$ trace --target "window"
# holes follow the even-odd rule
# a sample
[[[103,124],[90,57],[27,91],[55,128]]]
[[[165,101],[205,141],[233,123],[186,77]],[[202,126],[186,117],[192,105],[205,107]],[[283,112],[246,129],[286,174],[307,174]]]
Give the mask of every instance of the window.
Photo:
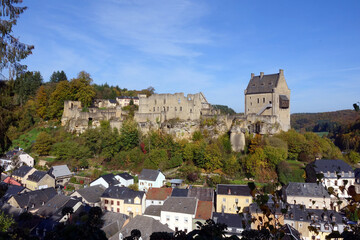
[[[238,198],[235,198],[235,203],[238,204]]]
[[[118,214],[120,211],[120,209],[118,207],[117,210]]]
[[[158,201],[158,204],[161,204],[161,201]]]
[[[181,99],[179,97],[178,101],[179,105],[181,103]]]
[[[105,205],[105,210],[107,210],[107,207]]]
[[[155,112],[155,107],[153,107],[153,111]]]
[[[249,199],[246,199],[246,203],[249,203]]]
[[[325,230],[329,230],[329,225],[327,224],[324,225]]]
[[[263,103],[265,103],[265,98],[263,98]]]
[[[192,113],[192,109],[190,109],[190,113]]]
[[[114,208],[112,207],[111,206],[111,211],[114,212]]]
[[[108,204],[110,202],[107,200],[105,200],[105,204]]]
[[[115,204],[114,203],[113,199],[112,201],[111,199],[111,205]]]
[[[177,107],[175,107],[175,111],[177,111]]]
[[[120,205],[120,201],[117,201],[117,205],[119,206]]]
[[[178,230],[178,227],[175,227],[175,232],[179,231]]]
[[[129,212],[133,211],[132,210],[131,207],[128,207],[127,210]]]
[[[166,104],[166,99],[164,99],[164,104]]]
[[[335,186],[339,185],[338,184],[337,180],[335,180]]]
[[[184,222],[187,223],[188,223],[188,218],[186,217],[184,217]]]
[[[151,201],[152,204],[154,204],[154,201]]]
[[[226,198],[223,198],[223,202],[226,202]]]
[[[169,111],[169,106],[167,106],[167,111]]]
[[[179,221],[179,217],[177,216],[175,216],[175,221]]]
[[[170,216],[168,214],[166,217],[166,221],[170,221]]]
[[[261,102],[260,101],[258,97],[257,99],[257,103]]]
[[[186,234],[188,230],[185,228],[184,231]]]
[[[182,111],[182,107],[180,105],[180,111]]]

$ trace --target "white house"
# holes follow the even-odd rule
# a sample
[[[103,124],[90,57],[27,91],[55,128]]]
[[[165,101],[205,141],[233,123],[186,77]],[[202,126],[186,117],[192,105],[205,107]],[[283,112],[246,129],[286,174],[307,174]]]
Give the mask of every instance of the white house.
[[[146,191],[150,188],[155,187],[159,188],[163,186],[165,181],[165,177],[163,173],[159,170],[143,169],[139,176],[138,175],[139,183],[139,190],[142,191]]]
[[[120,174],[115,175],[115,178],[121,183],[119,184],[117,185],[119,186],[123,186],[128,187],[130,185],[134,184],[134,177],[129,174],[125,172]]]
[[[152,205],[163,205],[165,200],[169,197],[171,196],[173,188],[149,188],[146,194],[146,208],[147,208]]]
[[[102,176],[101,176],[92,182],[91,181],[90,186],[101,185],[105,188],[109,188],[111,186],[116,186],[120,184],[119,180],[112,174],[107,174]]]
[[[34,165],[34,158],[33,158],[28,154],[24,152],[22,152],[19,156],[20,162],[24,163],[28,166],[33,167]]]
[[[198,201],[196,198],[184,197],[169,197],[164,203],[161,209],[160,220],[161,224],[166,224],[169,228],[175,231],[181,230],[187,232],[193,231],[192,221],[195,217]]]

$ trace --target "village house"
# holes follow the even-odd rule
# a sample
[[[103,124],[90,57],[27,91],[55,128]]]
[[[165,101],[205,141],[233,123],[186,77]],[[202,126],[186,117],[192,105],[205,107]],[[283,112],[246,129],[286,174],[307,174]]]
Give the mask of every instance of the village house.
[[[250,188],[246,185],[236,185],[222,184],[218,184],[216,191],[217,195],[216,206],[216,212],[221,212],[235,214],[244,210],[244,208],[249,206],[252,202],[252,197]]]
[[[304,240],[310,240],[314,239],[325,240],[327,235],[329,235],[333,231],[343,232],[346,226],[343,222],[343,216],[337,212],[330,210],[325,211],[322,209],[305,209],[300,205],[291,205],[284,217],[284,223],[288,224],[300,232],[301,236]],[[309,230],[309,227],[315,227],[319,233],[314,232]]]
[[[192,221],[195,217],[198,201],[196,198],[182,197],[169,197],[164,203],[161,209],[161,213],[160,220],[162,224],[166,224],[169,228],[176,232],[181,230],[185,232],[189,232],[193,230]]]
[[[197,188],[191,187],[193,188],[188,189],[187,197],[195,197],[198,201],[195,217],[192,221],[193,221],[193,229],[196,229],[197,225],[197,222],[205,223],[207,219],[212,219],[212,215],[215,210],[214,205],[214,190],[211,188]]]
[[[116,98],[117,103],[122,107],[124,107],[130,105],[130,104],[132,100],[133,105],[135,105],[139,106],[139,97],[135,96],[137,97],[127,96],[121,96]],[[144,95],[145,97],[147,96],[145,95]]]
[[[123,173],[122,173],[115,175],[115,178],[120,182],[120,186],[128,187],[130,185],[134,184],[134,177],[129,174],[130,173],[125,172]]]
[[[142,215],[145,210],[145,193],[141,191],[135,191],[131,189],[124,187],[115,186],[111,186],[105,190],[101,197],[101,203],[104,210],[121,213],[125,214],[131,217],[134,217],[138,215]]]
[[[155,187],[159,188],[163,186],[165,181],[165,177],[163,173],[159,170],[145,169],[143,169],[138,177],[139,181],[139,190],[142,191],[146,191],[150,188]]]
[[[26,186],[26,181],[28,176],[34,173],[36,170],[35,168],[24,165],[14,171],[12,174],[12,176],[15,180],[19,182],[23,185]]]
[[[262,209],[260,209],[259,204],[255,203],[250,204],[248,213],[244,213],[244,216],[247,216],[249,213],[252,220],[251,225],[251,229],[258,229],[264,226],[265,223],[268,222],[272,225],[276,227],[283,225],[284,225],[284,216],[282,212],[282,209],[286,209],[286,205],[285,203],[280,201],[276,204],[274,204],[274,202],[272,198],[270,198],[266,205],[266,208]],[[265,215],[263,211],[263,210],[268,208],[269,212],[265,211]]]
[[[303,183],[291,182],[283,187],[283,196],[286,202],[290,204],[301,204],[306,208],[313,209],[311,208],[317,209],[321,209],[325,208],[330,209],[331,198],[329,194],[325,188],[322,184],[314,183]]]
[[[347,191],[348,187],[355,184],[355,174],[351,166],[342,160],[319,159],[321,160],[316,160],[310,163],[306,166],[306,170],[307,182],[317,182],[317,174],[322,174],[323,178],[321,179],[321,183],[327,188],[331,187],[334,189],[334,193],[337,194],[341,198],[346,198],[350,196]],[[341,191],[340,187],[345,186],[345,191]],[[335,200],[335,195],[330,197]]]
[[[82,202],[87,204],[92,207],[101,207],[101,200],[100,198],[106,189],[106,188],[101,185],[94,185],[96,186],[92,186],[80,189],[76,191],[69,196],[74,197],[75,197],[79,198]]]
[[[227,228],[225,230],[225,236],[229,237],[233,235],[237,236],[237,237],[241,238],[241,233],[245,230],[250,230],[250,224],[248,224],[249,220],[249,219],[244,218],[244,216],[240,216],[239,214],[221,213],[216,213],[216,211],[213,215],[212,219],[213,219],[215,223],[222,224],[226,224]]]
[[[16,185],[10,185],[12,184],[5,186],[7,187],[6,191],[2,197],[1,200],[2,202],[6,202],[14,195],[18,195],[16,194],[22,193],[27,191],[25,187],[20,186]],[[5,187],[2,182],[1,187],[5,189]]]
[[[155,187],[149,189],[146,194],[146,208],[147,208],[152,205],[163,205],[164,201],[169,197],[170,197],[172,192],[172,188],[155,188]]]
[[[64,186],[70,179],[73,175],[70,171],[67,165],[59,165],[57,166],[52,166],[48,172],[48,174],[54,178],[55,180],[56,185],[60,185]]]
[[[109,188],[111,186],[116,186],[120,184],[119,180],[112,174],[107,174],[102,176],[101,176],[92,182],[91,181],[90,186],[101,185],[105,188]]]
[[[29,189],[32,190],[36,190],[46,188],[55,187],[55,179],[45,172],[41,171],[36,171],[29,175],[28,176],[25,182],[25,186]]]
[[[25,209],[27,209],[31,212],[35,212],[35,211],[46,203],[57,194],[56,190],[53,188],[46,188],[44,189],[36,190],[28,192],[24,192],[16,195],[11,196],[7,202],[8,203],[14,207]]]
[[[119,233],[125,223],[129,218],[130,217],[124,214],[112,212],[106,211],[108,212],[104,212],[101,218],[103,222],[103,227],[100,229],[105,232],[106,236],[109,240],[114,239],[119,239]]]

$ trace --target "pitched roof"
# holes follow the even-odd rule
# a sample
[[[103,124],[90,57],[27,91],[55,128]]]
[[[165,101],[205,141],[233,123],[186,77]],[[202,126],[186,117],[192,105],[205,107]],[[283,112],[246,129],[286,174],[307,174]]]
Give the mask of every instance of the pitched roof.
[[[250,80],[246,90],[246,94],[266,93],[271,93],[275,87],[277,87],[278,82],[279,78],[279,73],[274,74],[264,75],[261,78],[260,74],[259,76],[253,76]]]
[[[22,192],[22,191],[26,188],[21,186],[15,185],[9,185],[6,187],[8,187],[6,192],[5,193],[2,198],[4,202],[5,202],[12,196]]]
[[[172,191],[171,197],[187,197],[188,195],[188,191],[189,191],[188,189],[184,189],[174,188]]]
[[[5,178],[3,182],[8,184],[13,185],[21,186],[22,185],[13,178],[9,176],[10,177]]]
[[[353,175],[353,171],[354,172],[351,166],[344,161],[343,160],[325,159],[319,159],[321,160],[316,160],[309,164],[314,167],[314,170],[318,173],[322,172],[323,173],[325,177],[332,178],[337,178],[337,173],[342,173],[340,172],[344,171],[345,177],[352,177],[348,175],[350,171]],[[328,176],[327,172],[330,172],[330,175]]]
[[[62,209],[67,202],[71,199],[71,197],[63,195],[56,195],[48,201],[42,206],[41,206],[37,212],[37,214],[44,217],[48,217],[51,216],[60,209]]]
[[[113,174],[107,174],[102,176],[101,176],[97,179],[102,178],[109,184],[109,186],[115,185],[120,183],[115,177]]]
[[[117,175],[121,176],[120,177],[126,180],[130,180],[135,178],[129,174],[130,173],[125,172]]]
[[[130,220],[128,224],[127,224],[122,228],[120,232],[122,233],[124,237],[130,236],[132,230],[137,229],[141,232],[141,238],[144,240],[149,240],[152,233],[155,232],[166,232],[171,233],[175,232],[165,225],[160,223],[158,220],[152,219],[154,218],[138,215],[131,220]]]
[[[67,165],[57,165],[59,166],[55,166],[51,167],[51,168],[48,173],[53,177],[55,178],[67,176],[72,175],[72,174],[69,169]]]
[[[156,216],[160,217],[162,208],[162,205],[151,205],[147,207],[143,215]]]
[[[100,196],[104,193],[105,189],[106,188],[101,185],[94,185],[96,186],[92,186],[77,190],[76,192],[80,194],[87,202],[92,203],[96,203],[101,201]]]
[[[27,180],[35,182],[38,182],[47,175],[47,173],[42,171],[36,171],[34,172],[30,175],[28,176]]]
[[[280,229],[280,231],[284,233],[286,235],[282,237],[282,240],[301,240],[301,237],[299,231],[298,231],[294,228],[288,224],[284,224]]]
[[[196,198],[182,197],[171,197],[166,200],[165,201],[163,205],[162,211],[174,212],[179,213],[191,214],[195,214],[197,205],[197,200]]]
[[[53,188],[44,188],[46,189],[37,190],[29,192],[26,192],[16,195],[13,196],[16,201],[20,207],[20,208],[29,207],[31,208],[34,204],[34,208],[38,208],[43,205],[41,203],[45,203],[55,196],[57,193],[55,189]]]
[[[33,169],[33,168],[26,165],[22,165],[21,167],[15,170],[12,174],[14,176],[20,177],[24,177],[29,171]]]
[[[105,198],[109,198],[122,199],[126,201],[128,204],[128,202],[133,204],[136,197],[139,197],[141,202],[145,193],[141,191],[135,191],[126,187],[112,186],[108,188],[107,188],[101,196],[101,197]]]
[[[319,183],[306,183],[290,182],[289,184],[285,186],[285,192],[287,196],[296,196],[313,197],[330,198],[329,194],[323,185]]]
[[[159,170],[145,169],[143,169],[138,177],[139,180],[156,181],[157,178],[160,172]]]
[[[246,196],[251,196],[251,192],[250,188],[246,185],[238,185],[222,184],[218,184],[217,187],[217,194],[226,195]]]
[[[147,191],[146,195],[146,199],[149,200],[164,200],[171,195],[172,192],[172,188],[151,188]]]
[[[198,201],[197,209],[196,210],[195,219],[202,219],[204,220],[211,219],[212,216],[213,204],[211,201]]]
[[[244,229],[250,229],[250,226],[245,224],[249,221],[247,219],[242,216],[238,214],[220,213],[214,212],[213,215],[213,219],[215,223],[219,223],[226,224],[228,228],[228,231],[226,232],[230,232],[236,235],[239,235],[239,232],[236,231],[237,228]],[[233,230],[229,230],[230,227]]]
[[[109,102],[114,104],[117,103],[116,99],[108,99]]]
[[[198,199],[200,201],[213,201],[214,191],[212,188],[190,188],[188,192],[188,197],[194,197]]]

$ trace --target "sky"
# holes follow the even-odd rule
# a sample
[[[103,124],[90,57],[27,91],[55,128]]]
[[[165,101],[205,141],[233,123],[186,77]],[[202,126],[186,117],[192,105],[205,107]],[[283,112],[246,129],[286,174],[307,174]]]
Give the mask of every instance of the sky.
[[[291,92],[290,104],[292,113],[333,111],[352,108],[352,104],[360,100],[360,1],[308,0],[296,1],[282,0],[264,1],[256,0],[141,0],[75,0],[24,0],[22,4],[29,7],[19,18],[13,34],[22,42],[36,46],[33,53],[20,63],[27,64],[30,71],[39,71],[47,82],[53,72],[63,70],[71,80],[82,70],[89,72],[95,84],[117,85],[122,88],[141,90],[151,86],[155,88],[156,93],[168,93],[183,92],[184,94],[202,92],[210,103],[227,105],[238,112],[244,112],[244,92],[250,79],[251,72],[258,76],[261,71],[267,74],[278,73],[279,69],[284,69],[284,74]]]

